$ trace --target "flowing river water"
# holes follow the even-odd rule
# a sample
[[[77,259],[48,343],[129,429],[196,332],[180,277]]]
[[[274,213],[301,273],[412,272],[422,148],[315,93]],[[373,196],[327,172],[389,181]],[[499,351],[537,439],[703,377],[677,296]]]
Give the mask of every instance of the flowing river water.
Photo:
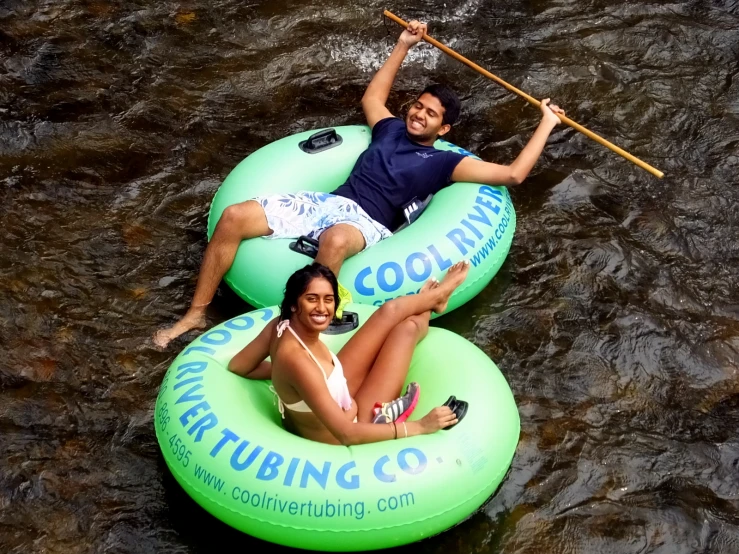
[[[522,434],[512,468],[496,496],[468,520],[446,533],[399,551],[437,553],[737,553],[739,549],[739,3],[735,0],[511,0],[322,2],[225,0],[1,0],[0,5],[0,323],[0,551],[11,553],[214,552],[218,548],[279,550],[233,530],[208,515],[183,493],[162,462],[153,429],[153,405],[163,374],[185,339],[160,353],[149,342],[153,332],[185,312],[205,245],[208,206],[223,177],[246,155],[279,137],[313,128],[362,122],[359,100],[371,76],[388,54],[400,28],[381,20],[382,9],[429,21],[431,35],[538,98],[551,96],[569,116],[666,172],[660,181],[570,129],[559,127],[529,180],[512,191],[519,222],[510,256],[495,280],[474,301],[435,323],[469,338],[495,360],[510,383],[520,410]],[[389,101],[398,114],[422,86],[437,80],[454,86],[464,101],[463,117],[449,139],[494,162],[511,162],[538,122],[538,111],[430,46],[424,44],[410,54]],[[249,309],[223,285],[208,314],[211,326]]]

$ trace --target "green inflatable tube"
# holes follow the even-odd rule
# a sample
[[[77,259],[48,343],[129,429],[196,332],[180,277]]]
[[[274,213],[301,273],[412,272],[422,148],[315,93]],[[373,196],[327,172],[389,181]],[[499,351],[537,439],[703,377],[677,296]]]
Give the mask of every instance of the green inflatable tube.
[[[244,314],[212,329],[194,341],[173,361],[162,382],[155,408],[155,430],[165,460],[176,480],[196,502],[220,520],[252,536],[283,545],[313,550],[352,551],[386,548],[417,541],[448,529],[474,512],[495,492],[509,468],[519,437],[519,415],[510,388],[493,362],[473,344],[449,331],[432,327],[413,355],[408,379],[421,383],[420,401],[411,419],[418,419],[452,395],[469,403],[467,414],[454,428],[433,434],[350,447],[328,445],[303,439],[284,430],[268,381],[251,381],[232,374],[226,369],[229,360],[278,314],[277,308],[267,308]],[[337,352],[354,331],[323,336],[327,346]],[[376,308],[353,304],[347,309],[358,313],[360,326]]]
[[[447,268],[461,260],[469,260],[472,266],[468,277],[451,297],[448,310],[453,310],[477,295],[491,280],[503,263],[510,248],[515,227],[515,213],[507,188],[467,183],[455,183],[438,193],[416,222],[345,262],[337,278],[350,291],[354,302],[378,306],[390,299],[416,292],[429,277],[442,278]],[[346,181],[359,155],[369,146],[371,131],[367,126],[346,126],[335,128],[340,138],[332,147],[313,154],[304,152],[299,146],[315,132],[306,132],[280,139],[254,152],[231,171],[214,197],[208,218],[208,234],[210,238],[224,210],[229,206],[261,195],[296,192],[302,190],[331,192]],[[241,242],[233,265],[223,278],[235,292],[253,306],[262,307],[280,304],[288,276],[311,261],[307,256],[289,249],[294,240],[258,238]],[[440,140],[435,144],[436,148],[473,155],[450,143]]]

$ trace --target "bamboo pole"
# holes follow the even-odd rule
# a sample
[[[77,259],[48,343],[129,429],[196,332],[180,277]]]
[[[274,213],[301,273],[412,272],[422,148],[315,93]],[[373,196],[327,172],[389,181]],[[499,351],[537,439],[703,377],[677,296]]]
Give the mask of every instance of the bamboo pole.
[[[422,39],[438,48],[448,55],[454,58],[499,84],[511,92],[520,96],[533,105],[539,107],[541,102],[488,71],[434,39],[425,33]],[[563,115],[557,114],[561,121],[628,160],[659,178],[664,177],[662,172],[579,124]],[[384,15],[405,28],[409,26],[407,22],[385,9]]]

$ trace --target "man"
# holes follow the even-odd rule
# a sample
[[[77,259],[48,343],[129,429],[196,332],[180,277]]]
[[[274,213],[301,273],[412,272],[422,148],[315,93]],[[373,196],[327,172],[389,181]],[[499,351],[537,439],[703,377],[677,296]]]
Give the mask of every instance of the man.
[[[288,238],[306,235],[319,238],[319,249],[316,261],[329,267],[337,276],[345,259],[389,236],[404,205],[414,198],[422,199],[456,181],[513,186],[521,183],[533,168],[552,130],[560,121],[556,114],[565,112],[544,99],[541,106],[542,120],[530,141],[511,165],[505,166],[474,159],[454,152],[436,150],[433,145],[437,138],[449,132],[460,111],[460,101],[448,87],[433,85],[424,90],[408,112],[405,122],[394,117],[385,106],[394,79],[410,48],[421,40],[427,29],[425,24],[413,20],[401,35],[391,55],[371,81],[362,99],[362,106],[367,122],[372,129],[372,143],[358,159],[347,182],[330,194],[309,192],[296,194],[261,197],[228,207],[219,221],[205,253],[192,303],[186,315],[172,327],[158,331],[153,340],[161,348],[186,331],[205,326],[205,309],[212,299],[223,276],[232,264],[240,241],[257,237]],[[303,216],[295,218],[296,206],[303,207]]]

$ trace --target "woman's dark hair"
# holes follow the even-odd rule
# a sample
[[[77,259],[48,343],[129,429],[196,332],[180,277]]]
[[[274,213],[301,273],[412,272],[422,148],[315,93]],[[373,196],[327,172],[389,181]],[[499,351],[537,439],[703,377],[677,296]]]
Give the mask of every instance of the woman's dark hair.
[[[453,125],[457,120],[460,114],[461,107],[461,103],[456,93],[448,86],[441,84],[433,84],[426,87],[419,96],[428,93],[436,97],[440,102],[444,108],[443,120],[443,124]]]
[[[338,283],[337,278],[329,268],[319,263],[313,263],[302,268],[294,272],[289,278],[286,284],[283,301],[280,308],[280,320],[288,320],[292,314],[291,308],[297,306],[298,299],[307,289],[309,284],[316,278],[324,278],[331,284],[333,291],[336,305],[337,307],[339,302]]]

